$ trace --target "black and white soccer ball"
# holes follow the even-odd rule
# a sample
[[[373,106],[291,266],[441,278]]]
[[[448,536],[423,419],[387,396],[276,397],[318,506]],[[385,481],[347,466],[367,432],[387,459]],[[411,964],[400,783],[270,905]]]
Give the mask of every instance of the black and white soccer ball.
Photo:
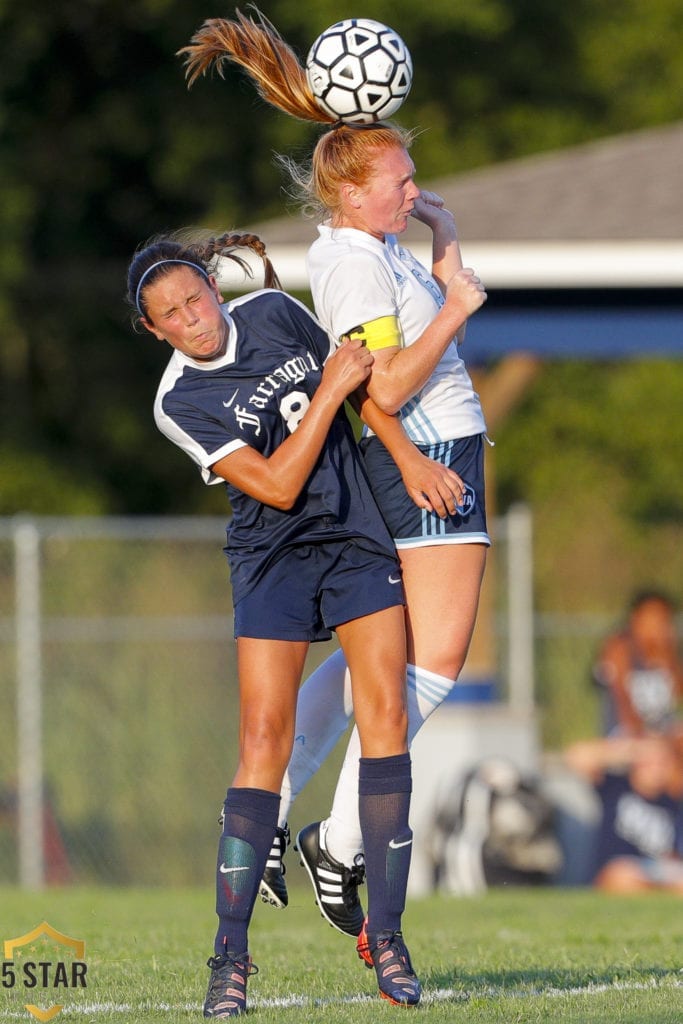
[[[412,82],[412,58],[404,42],[394,30],[375,20],[358,18],[343,20],[326,29],[312,45],[306,60],[306,72],[309,85],[320,106],[328,113],[346,123],[369,124],[387,119],[396,112],[408,95]]]

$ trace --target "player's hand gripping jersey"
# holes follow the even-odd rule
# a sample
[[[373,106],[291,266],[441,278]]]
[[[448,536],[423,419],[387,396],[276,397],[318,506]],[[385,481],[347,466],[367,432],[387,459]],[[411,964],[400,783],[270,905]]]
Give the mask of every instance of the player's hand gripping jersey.
[[[159,429],[198,464],[206,484],[225,483],[209,467],[246,444],[268,458],[298,426],[319,384],[324,363],[333,349],[324,331],[301,303],[280,291],[261,290],[221,306],[230,331],[226,354],[214,360],[201,363],[175,350],[160,383],[155,404],[155,418]],[[284,511],[265,505],[226,483],[233,516],[227,532],[234,603],[247,593],[270,563],[292,545],[360,535],[376,548],[393,552],[391,540],[372,497],[349,422],[340,407],[315,468],[292,509]]]

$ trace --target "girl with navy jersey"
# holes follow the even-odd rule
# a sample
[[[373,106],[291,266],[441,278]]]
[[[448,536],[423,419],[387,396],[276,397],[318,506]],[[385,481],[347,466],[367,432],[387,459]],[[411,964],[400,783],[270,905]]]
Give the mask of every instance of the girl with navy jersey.
[[[377,501],[398,550],[406,595],[408,670],[409,741],[455,686],[472,638],[489,539],[486,522],[483,463],[486,426],[481,406],[460,354],[467,320],[487,298],[477,274],[463,267],[455,221],[439,196],[418,187],[410,154],[413,134],[388,123],[358,126],[337,122],[318,106],[296,54],[264,17],[248,18],[237,11],[237,20],[207,20],[182,51],[190,84],[210,67],[232,61],[245,70],[267,102],[294,117],[327,125],[315,147],[310,164],[300,166],[282,158],[303,205],[320,216],[319,235],[308,252],[308,272],[316,314],[334,342],[346,336],[361,338],[375,357],[366,385],[368,395],[386,413],[397,416],[413,448],[438,468],[438,483],[429,493],[406,489],[402,458],[370,430],[361,443],[366,469]],[[358,735],[353,732],[329,817],[298,832],[297,844],[324,917],[341,931],[358,937],[365,919],[356,889],[362,878],[362,838],[357,808]],[[336,653],[304,685],[299,695],[295,749],[283,787],[280,822],[283,837],[291,802],[342,734],[352,710],[349,678],[342,651]],[[432,267],[424,267],[399,240],[411,217],[426,225],[432,235]],[[266,898],[281,889],[271,868],[263,883]]]
[[[359,806],[365,844],[372,920],[389,956],[376,965],[381,996],[396,1004],[417,1004],[421,991],[400,933],[412,839],[408,823],[411,777],[406,737],[404,613],[400,571],[390,537],[373,499],[342,402],[366,380],[374,357],[358,340],[335,348],[306,308],[288,295],[270,287],[224,303],[213,273],[220,257],[233,256],[234,245],[246,245],[263,255],[269,285],[277,283],[262,245],[255,236],[228,236],[204,243],[184,244],[171,237],[155,240],[135,254],[128,271],[128,298],[141,325],[174,350],[157,392],[154,415],[160,430],[196,462],[206,483],[225,483],[233,512],[226,548],[231,570],[240,697],[239,763],[225,800],[216,871],[217,931],[203,1016],[221,1019],[245,1013],[247,977],[256,971],[248,951],[248,926],[277,824],[282,779],[292,750],[297,693],[309,644],[335,631],[350,667],[361,747]]]

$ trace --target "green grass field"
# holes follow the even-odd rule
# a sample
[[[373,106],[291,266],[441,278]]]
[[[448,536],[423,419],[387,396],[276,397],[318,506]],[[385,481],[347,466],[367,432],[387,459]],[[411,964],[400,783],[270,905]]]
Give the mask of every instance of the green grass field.
[[[683,902],[664,894],[619,898],[583,891],[498,889],[478,898],[433,897],[409,901],[403,926],[424,991],[423,1005],[411,1012],[394,1008],[377,998],[373,975],[356,958],[353,942],[334,931],[320,918],[308,890],[296,885],[287,911],[257,905],[249,945],[261,973],[250,981],[250,1019],[256,1024],[324,1022],[328,1024],[386,1021],[406,1012],[435,1024],[458,1022],[477,1024],[555,1021],[595,1024],[680,1024],[683,1018]],[[0,1021],[34,1021],[24,1007],[28,1002],[43,1008],[63,1003],[56,1021],[184,1022],[199,1020],[208,971],[204,964],[211,950],[214,921],[211,890],[63,889],[33,894],[0,888],[0,939],[22,936],[44,920],[62,933],[86,941],[88,990],[0,989]]]

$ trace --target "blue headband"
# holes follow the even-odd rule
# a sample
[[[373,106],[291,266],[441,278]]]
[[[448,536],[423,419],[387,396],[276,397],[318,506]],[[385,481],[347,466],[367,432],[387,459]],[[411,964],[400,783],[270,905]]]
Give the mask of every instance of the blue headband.
[[[167,258],[157,261],[145,270],[141,277],[136,290],[135,299],[135,305],[140,316],[145,316],[139,302],[141,290],[146,277],[154,270],[160,266],[166,264],[181,264],[186,265],[199,272],[205,277],[208,282],[209,276],[205,270],[197,264],[184,259]]]

